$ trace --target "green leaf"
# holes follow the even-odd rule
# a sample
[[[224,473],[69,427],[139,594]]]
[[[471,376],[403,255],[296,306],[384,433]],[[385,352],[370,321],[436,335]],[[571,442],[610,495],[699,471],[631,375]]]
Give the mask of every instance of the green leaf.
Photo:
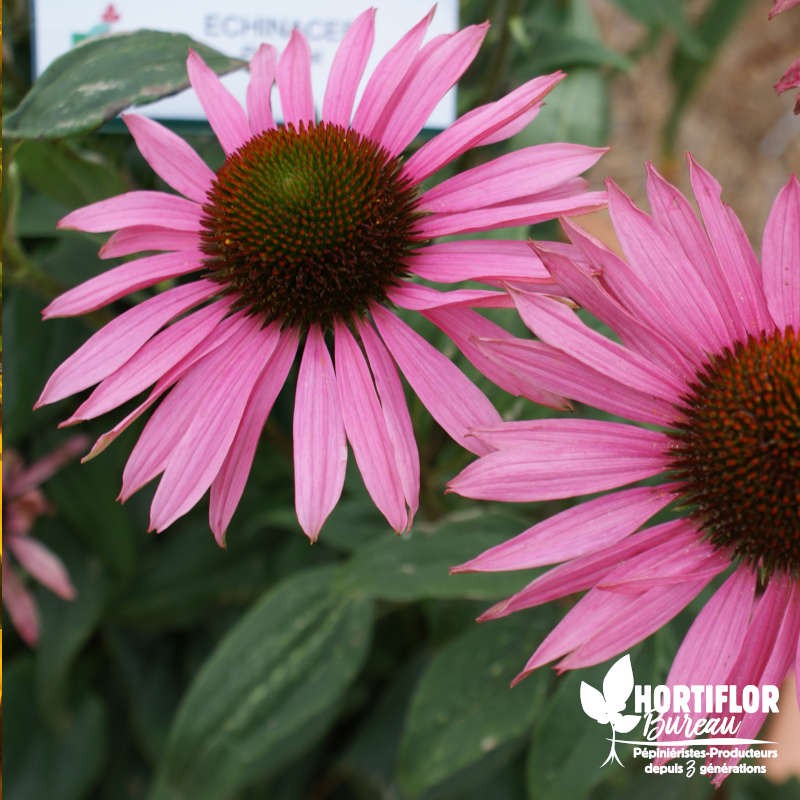
[[[333,591],[336,567],[323,567],[296,573],[266,594],[221,641],[190,687],[175,717],[151,799],[211,800],[230,797],[237,788],[277,770],[309,745],[310,727],[334,709],[361,666],[369,644],[372,621],[371,603],[363,597],[348,597]]]
[[[21,656],[5,668],[3,764],[4,770],[3,786],[7,797],[29,800],[78,800],[88,796],[98,777],[106,757],[107,721],[104,707],[95,695],[87,695],[56,729],[48,728],[39,717],[34,699],[34,666],[31,658]]]
[[[391,601],[406,602],[423,598],[454,598],[493,599],[514,593],[532,578],[530,573],[449,574],[449,569],[522,531],[527,525],[509,512],[481,512],[446,518],[434,526],[417,525],[408,536],[388,535],[360,548],[343,567],[339,584],[346,590],[362,592],[372,597]]]
[[[452,641],[435,655],[419,683],[408,713],[398,760],[398,778],[403,788],[414,795],[437,785],[471,766],[493,762],[493,755],[505,752],[525,735],[535,720],[551,679],[547,670],[539,671],[513,689],[509,687],[510,680],[520,671],[542,631],[550,622],[549,612],[541,609],[537,615],[525,614],[478,626]]]
[[[127,187],[119,173],[97,153],[79,151],[73,144],[57,141],[36,141],[30,140],[23,143],[17,152],[16,159],[23,181],[46,196],[60,203],[67,209],[88,204],[124,192]]]
[[[574,69],[549,95],[545,105],[535,121],[510,140],[510,149],[518,149],[529,145],[560,141],[569,141],[594,146],[601,146],[607,143],[608,131],[608,79],[596,70],[585,68]]]
[[[5,117],[4,136],[27,139],[58,138],[83,133],[98,127],[129,106],[148,103],[186,88],[189,84],[185,66],[189,48],[196,50],[216,73],[223,74],[245,66],[241,60],[230,58],[182,34],[175,34],[152,30],[139,31],[87,39],[54,61],[39,78],[14,112]]]
[[[43,714],[53,720],[60,720],[65,712],[69,671],[80,650],[98,626],[104,608],[107,590],[107,581],[99,563],[91,559],[72,544],[58,520],[47,520],[37,525],[37,536],[40,529],[47,529],[58,534],[58,544],[53,548],[64,561],[76,591],[74,599],[67,601],[45,591],[39,592],[37,600],[41,617],[41,635],[37,648],[36,675],[38,698]]]

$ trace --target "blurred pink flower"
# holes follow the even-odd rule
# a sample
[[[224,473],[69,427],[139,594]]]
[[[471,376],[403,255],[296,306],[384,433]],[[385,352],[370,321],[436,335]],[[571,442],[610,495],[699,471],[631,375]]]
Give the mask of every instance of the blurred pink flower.
[[[781,93],[794,88],[800,88],[800,57],[790,65],[790,66],[774,87],[777,93]],[[773,18],[779,14],[800,4],[800,0],[775,0],[772,8],[769,13],[769,19]],[[800,114],[800,93],[798,93],[794,108],[794,114]]]
[[[467,497],[506,501],[542,501],[611,491],[555,515],[454,569],[458,571],[504,571],[561,563],[486,612],[481,619],[492,619],[578,592],[586,592],[536,650],[517,680],[556,658],[558,671],[594,665],[625,651],[672,619],[716,576],[731,571],[695,619],[676,656],[667,680],[668,684],[780,684],[792,666],[800,667],[800,188],[795,176],[780,190],[765,225],[760,264],[734,212],[720,200],[721,186],[701,166],[690,160],[691,181],[703,224],[683,195],[650,167],[647,186],[653,216],[643,213],[611,182],[608,204],[625,261],[576,226],[564,223],[573,251],[538,246],[539,255],[568,295],[617,333],[621,344],[589,327],[566,304],[545,296],[515,290],[512,295],[523,320],[540,341],[481,340],[483,351],[500,368],[541,383],[544,388],[645,426],[593,419],[556,418],[507,423],[473,431],[490,450],[449,483],[452,490]],[[753,738],[764,715],[750,714],[737,736]],[[641,529],[650,518],[671,506],[676,517]]]
[[[61,447],[26,468],[20,456],[13,449],[3,453],[3,519],[4,539],[7,550],[34,579],[64,599],[71,600],[76,595],[69,576],[60,559],[41,543],[29,535],[38,516],[52,512],[51,507],[38,487],[67,463],[85,452],[90,442],[87,436],[78,435],[70,438]],[[2,562],[3,598],[11,619],[20,636],[31,646],[37,643],[39,632],[39,618],[35,602],[12,563],[8,552]]]
[[[38,404],[51,403],[99,383],[67,423],[90,419],[115,408],[155,383],[150,397],[98,441],[89,456],[96,455],[167,392],[144,428],[123,472],[122,500],[163,472],[151,509],[151,528],[161,531],[186,512],[210,489],[210,525],[220,545],[243,491],[262,428],[301,346],[294,410],[295,511],[304,531],[313,541],[342,492],[348,440],[370,496],[395,530],[408,529],[418,504],[420,461],[397,366],[437,422],[457,441],[479,454],[485,447],[464,430],[501,421],[490,402],[462,372],[394,313],[394,307],[420,312],[447,333],[481,366],[468,335],[475,330],[500,331],[470,308],[509,304],[505,292],[475,289],[440,292],[415,282],[419,278],[442,284],[474,279],[497,287],[508,280],[551,285],[548,273],[523,242],[502,240],[429,243],[434,238],[528,224],[596,208],[605,202],[604,192],[589,192],[579,175],[599,159],[602,149],[568,144],[536,145],[502,156],[423,189],[423,182],[469,149],[507,139],[533,120],[545,95],[564,77],[562,72],[533,79],[501,99],[468,112],[404,161],[401,157],[434,108],[474,59],[488,27],[482,24],[423,42],[433,11],[403,37],[378,64],[352,110],[373,41],[374,9],[356,18],[335,55],[318,122],[311,89],[309,44],[296,30],[279,59],[270,45],[263,45],[253,58],[245,112],[196,53],[188,55],[188,75],[227,158],[216,175],[183,140],[154,121],[131,114],[124,118],[143,156],[166,183],[183,195],[138,190],[79,209],[60,221],[61,227],[93,232],[117,230],[100,252],[105,257],[164,250],[110,270],[61,295],[44,310],[47,318],[88,313],[133,292],[198,271],[202,275],[135,305],[95,334],[51,375]],[[276,83],[285,125],[275,126],[270,96]]]

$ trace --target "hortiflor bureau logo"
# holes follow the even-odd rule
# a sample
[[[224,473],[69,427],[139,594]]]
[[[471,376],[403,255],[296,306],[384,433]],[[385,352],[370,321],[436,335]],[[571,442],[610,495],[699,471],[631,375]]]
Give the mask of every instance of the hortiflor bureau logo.
[[[776,743],[767,740],[744,738],[738,735],[748,714],[778,713],[779,688],[772,684],[739,686],[721,684],[673,685],[643,685],[635,684],[630,655],[625,655],[613,664],[603,679],[602,691],[582,680],[580,687],[580,701],[584,712],[598,723],[611,728],[609,754],[601,766],[614,762],[624,767],[617,752],[617,744],[633,745],[633,757],[648,760],[645,773],[677,773],[690,777],[697,772],[704,775],[739,772],[766,772],[766,766],[737,763],[742,759],[768,759],[777,757],[777,750],[768,746]],[[641,726],[640,740],[619,738]],[[687,763],[668,763],[676,759],[688,759]],[[696,766],[698,758],[704,760],[700,768]]]

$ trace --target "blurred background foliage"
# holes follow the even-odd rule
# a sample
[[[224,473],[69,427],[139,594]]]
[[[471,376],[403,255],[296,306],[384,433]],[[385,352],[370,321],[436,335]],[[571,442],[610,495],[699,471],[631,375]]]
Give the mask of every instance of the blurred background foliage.
[[[150,488],[122,506],[115,502],[122,468],[138,428],[88,465],[70,464],[43,486],[55,513],[39,519],[33,533],[64,559],[78,594],[70,603],[32,586],[42,616],[39,646],[31,651],[6,624],[4,788],[10,800],[148,799],[153,800],[487,798],[706,798],[714,794],[706,778],[644,777],[639,767],[599,769],[607,743],[577,702],[580,679],[599,685],[604,666],[559,678],[544,668],[511,691],[508,683],[569,604],[554,604],[478,627],[476,614],[531,580],[533,574],[448,575],[448,569],[555,511],[559,503],[499,508],[443,494],[444,484],[469,460],[410,397],[422,457],[423,503],[412,533],[397,538],[374,509],[357,474],[349,474],[342,501],[312,548],[294,519],[291,470],[291,380],[273,411],[224,552],[213,543],[202,504],[160,536],[145,535]],[[69,414],[69,401],[34,413],[31,408],[50,371],[107,318],[106,313],[42,324],[39,310],[58,292],[104,270],[96,254],[103,237],[55,230],[57,219],[76,207],[134,188],[162,188],[126,134],[96,130],[115,110],[147,95],[147,72],[133,67],[138,52],[154,52],[176,88],[185,83],[185,39],[137,38],[134,48],[106,47],[94,69],[121,79],[103,114],[81,106],[81,60],[72,53],[73,68],[30,89],[30,36],[27,4],[12,0],[2,6],[5,140],[3,165],[5,444],[32,462],[67,439],[56,423]],[[535,74],[562,68],[569,72],[536,122],[509,142],[466,157],[456,169],[519,146],[561,140],[604,146],[637,111],[617,102],[619,87],[659,63],[657,80],[669,83],[650,150],[631,140],[626,160],[639,181],[645,156],[673,174],[684,120],[709,73],[755,5],[766,19],[767,4],[740,0],[604,0],[464,0],[461,22],[493,21],[485,46],[458,89],[461,112],[502,95]],[[637,682],[661,683],[693,608],[632,652]],[[797,782],[778,787],[756,778],[736,777],[722,791],[731,800],[798,797]],[[466,366],[504,415],[528,417],[546,412],[500,392]],[[195,127],[181,132],[213,167],[223,158],[208,129]],[[418,320],[414,323],[452,358],[460,359],[451,343]],[[785,115],[768,82],[760,89],[778,125]],[[557,236],[553,225],[513,235]],[[102,421],[82,427],[96,436],[107,427]],[[237,66],[220,55],[214,66],[221,71]],[[67,99],[56,117],[49,97]],[[522,335],[520,324],[509,316],[501,321]],[[772,162],[791,157],[787,143]],[[595,174],[615,174],[604,160]],[[142,297],[118,301],[119,310]]]

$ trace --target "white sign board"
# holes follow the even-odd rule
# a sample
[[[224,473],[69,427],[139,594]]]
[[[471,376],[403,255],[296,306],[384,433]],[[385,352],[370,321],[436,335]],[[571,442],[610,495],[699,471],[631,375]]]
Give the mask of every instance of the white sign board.
[[[62,0],[34,0],[34,72],[37,77],[54,60],[87,36],[130,31],[145,28],[184,33],[230,56],[248,60],[262,42],[272,43],[281,52],[295,26],[306,35],[311,48],[314,95],[319,107],[336,48],[352,21],[368,6],[377,6],[375,42],[365,76],[369,75],[380,58],[410,28],[430,10],[433,0],[339,0],[335,3],[318,0],[141,0],[77,0],[66,3]],[[175,120],[205,120],[202,110],[191,89],[136,110],[149,116]],[[427,38],[456,31],[458,25],[458,0],[440,0]],[[426,127],[439,129],[447,127],[455,118],[455,94],[452,90],[433,112]],[[248,74],[243,70],[222,78],[225,85],[244,103]]]

